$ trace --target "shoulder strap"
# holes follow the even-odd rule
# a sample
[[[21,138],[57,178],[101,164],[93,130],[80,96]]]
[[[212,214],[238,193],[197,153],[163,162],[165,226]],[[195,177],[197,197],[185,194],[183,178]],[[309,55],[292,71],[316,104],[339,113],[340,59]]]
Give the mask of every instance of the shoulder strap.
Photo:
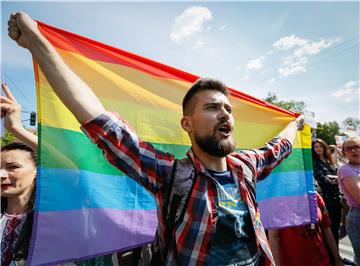
[[[176,171],[178,163],[178,159],[175,159],[174,166],[173,166],[170,178],[169,185],[169,191],[167,197],[166,203],[163,207],[163,211],[165,220],[164,222],[165,226],[165,233],[164,231],[165,239],[165,244],[168,250],[168,244],[170,243],[171,237],[171,231],[168,230],[172,227],[173,218],[172,220],[171,215],[172,217],[174,211],[172,202],[173,202],[173,187],[175,176]]]
[[[174,229],[178,223],[182,221],[194,184],[194,180],[196,176],[196,170],[192,163],[189,159],[185,159],[181,160],[175,160],[167,188],[164,198],[165,198],[163,208],[165,232],[164,231],[165,243],[165,249],[163,255],[167,254],[171,245],[171,243],[174,239]]]

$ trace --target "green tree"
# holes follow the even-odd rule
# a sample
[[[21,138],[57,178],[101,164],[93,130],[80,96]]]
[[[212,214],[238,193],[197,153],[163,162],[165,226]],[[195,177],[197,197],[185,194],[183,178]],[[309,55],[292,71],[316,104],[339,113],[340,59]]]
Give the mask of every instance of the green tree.
[[[342,123],[342,124],[345,128],[350,127],[354,129],[355,130],[358,126],[360,124],[360,120],[356,118],[350,117],[346,118]]]
[[[4,134],[1,138],[0,141],[0,143],[1,141],[0,146],[3,146],[7,144],[16,140],[15,136],[13,136],[10,132],[5,129],[4,130]]]
[[[298,113],[303,113],[304,109],[305,111],[306,106],[305,102],[301,101],[290,100],[290,101],[279,100],[277,94],[269,92],[265,98],[263,100],[287,110]]]
[[[328,144],[336,144],[335,139],[335,135],[340,135],[340,128],[339,124],[335,121],[332,122],[318,123],[317,122],[316,136],[321,139],[325,141]]]

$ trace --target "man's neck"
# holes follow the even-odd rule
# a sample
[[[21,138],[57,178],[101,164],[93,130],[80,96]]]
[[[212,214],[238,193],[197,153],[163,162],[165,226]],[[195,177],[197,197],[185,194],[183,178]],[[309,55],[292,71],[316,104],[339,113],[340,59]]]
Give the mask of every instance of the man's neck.
[[[9,214],[13,215],[17,215],[22,214],[26,212],[26,208],[28,201],[28,199],[26,199],[23,197],[13,197],[15,198],[10,197],[8,198],[7,199],[7,207],[6,212]]]
[[[197,158],[198,158],[205,167],[207,169],[215,171],[219,171],[219,172],[228,170],[227,169],[227,166],[226,157],[221,157],[213,156],[201,150],[200,148],[196,147],[193,146],[192,149]]]

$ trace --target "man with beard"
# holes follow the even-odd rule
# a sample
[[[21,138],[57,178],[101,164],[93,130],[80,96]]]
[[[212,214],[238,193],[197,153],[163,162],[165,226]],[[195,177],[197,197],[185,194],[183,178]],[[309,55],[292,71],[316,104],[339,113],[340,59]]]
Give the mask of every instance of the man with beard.
[[[11,15],[9,22],[9,36],[21,46],[29,49],[57,94],[82,125],[82,129],[94,143],[102,149],[107,159],[119,169],[145,187],[156,199],[159,223],[157,235],[162,264],[171,265],[266,265],[274,263],[259,215],[255,197],[255,182],[264,178],[290,153],[299,125],[298,121],[293,122],[283,131],[263,148],[234,153],[235,143],[233,136],[234,121],[226,87],[221,82],[210,79],[201,79],[195,82],[183,99],[183,117],[180,124],[189,135],[192,145],[185,159],[175,160],[173,155],[156,150],[151,144],[139,140],[135,132],[116,114],[107,112],[89,87],[69,69],[52,46],[37,29],[37,24],[25,12]]]

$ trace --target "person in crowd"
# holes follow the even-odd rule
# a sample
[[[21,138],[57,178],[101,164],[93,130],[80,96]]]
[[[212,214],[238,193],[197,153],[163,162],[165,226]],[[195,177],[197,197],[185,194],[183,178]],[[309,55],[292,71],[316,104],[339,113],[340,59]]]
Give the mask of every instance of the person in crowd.
[[[345,197],[350,208],[346,218],[346,230],[352,244],[354,250],[355,256],[355,261],[357,265],[360,265],[360,137],[353,137],[345,141],[342,146],[343,155],[348,159],[348,163],[340,167],[338,171],[339,183],[341,190]]]
[[[2,86],[6,96],[1,96],[0,102],[1,108],[1,118],[4,118],[4,127],[12,133],[16,137],[23,140],[23,143],[19,142],[15,142],[8,144],[1,148],[1,259],[2,265],[9,265],[11,261],[20,262],[27,257],[29,243],[31,234],[26,234],[27,231],[31,233],[35,195],[35,187],[36,165],[37,157],[36,153],[37,147],[37,137],[31,132],[25,129],[21,123],[21,106],[18,104],[5,83]]]
[[[343,165],[343,164],[347,162],[343,155],[342,156],[341,145],[329,145],[329,149],[334,163],[337,168],[338,168]]]
[[[329,266],[334,265],[338,266],[343,265],[337,246],[330,227],[331,223],[329,215],[322,198],[319,193],[316,194],[317,202],[317,211],[318,223],[280,229],[269,229],[268,233],[270,245],[274,256],[275,261],[277,266],[304,266]]]
[[[331,153],[332,158],[336,168],[338,168],[347,162],[346,157],[345,159],[342,153],[341,146],[342,145],[329,145],[329,149]],[[341,239],[346,236],[346,231],[345,226],[346,220],[346,216],[348,212],[349,208],[345,199],[341,193],[342,212],[341,215],[339,233],[339,238]]]
[[[173,155],[156,150],[151,144],[141,141],[127,123],[116,114],[107,112],[89,86],[80,79],[64,62],[54,48],[38,30],[37,23],[24,13],[17,13],[10,16],[9,25],[9,36],[21,46],[30,50],[55,92],[82,125],[82,129],[103,151],[107,159],[119,169],[145,187],[156,199],[159,223],[157,234],[162,263],[168,265],[193,265],[197,264],[220,265],[266,265],[274,263],[268,242],[260,219],[255,197],[255,181],[264,179],[290,152],[296,137],[297,130],[303,126],[300,120],[294,120],[262,149],[246,150],[235,153],[235,141],[233,137],[234,121],[226,87],[219,81],[211,79],[200,79],[193,84],[183,99],[183,116],[180,122],[181,126],[189,134],[192,146],[188,153],[188,158],[176,161]],[[174,219],[168,220],[167,204],[175,204],[175,195],[178,203]]]
[[[320,187],[322,192],[322,196],[325,202],[326,207],[329,212],[331,221],[331,229],[338,246],[339,238],[339,232],[341,216],[342,207],[339,187],[338,186],[337,170],[332,159],[328,146],[324,141],[320,139],[316,139],[312,144],[313,168],[314,177]]]
[[[1,218],[0,222],[1,226],[1,264],[5,266],[10,265],[10,261],[19,262],[27,257],[28,247],[30,239],[30,235],[23,232],[27,231],[31,231],[35,197],[35,183],[37,154],[31,148],[20,142],[14,142],[1,147],[1,154]]]

